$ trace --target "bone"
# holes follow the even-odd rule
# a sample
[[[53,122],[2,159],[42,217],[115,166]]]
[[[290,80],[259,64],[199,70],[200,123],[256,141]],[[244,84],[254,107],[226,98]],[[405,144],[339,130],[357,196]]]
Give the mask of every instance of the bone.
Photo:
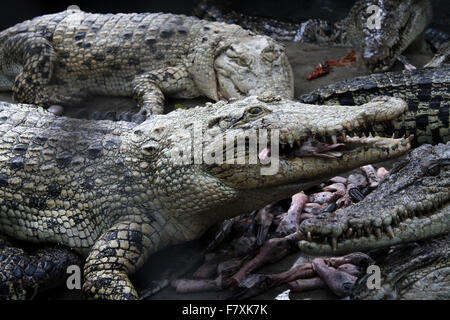
[[[327,186],[322,189],[324,191],[333,192],[338,193],[339,196],[343,196],[344,195],[346,191],[346,187],[345,184],[341,183],[334,183],[332,184]]]
[[[321,204],[327,204],[333,200],[334,193],[330,192],[318,192],[320,193],[311,194],[309,197],[309,202]]]
[[[257,245],[260,246],[263,244],[267,236],[268,232],[269,229],[272,223],[274,215],[270,212],[272,208],[273,204],[269,204],[259,211],[255,218],[256,222],[258,223],[257,240]]]
[[[329,181],[333,183],[341,183],[345,185],[347,182],[347,178],[339,176],[338,176],[331,178]]]
[[[347,186],[347,189],[345,195],[336,201],[336,204],[338,208],[345,208],[349,206],[353,203],[352,199],[349,193],[350,189],[355,188],[357,187],[353,184],[349,183]]]
[[[377,187],[380,182],[380,180],[377,175],[377,171],[375,169],[372,165],[368,165],[360,167],[360,170],[364,172],[367,178],[369,183],[369,187],[373,189]]]
[[[300,217],[304,206],[308,199],[308,197],[302,192],[293,195],[290,207],[287,213],[280,222],[276,230],[276,232],[283,236],[288,235],[297,231],[300,220]]]
[[[363,268],[367,268],[370,265],[374,263],[373,259],[369,256],[366,254],[359,252],[355,252],[344,256],[338,257],[332,257],[327,259],[327,262],[332,266],[336,268],[337,268],[342,265],[347,264],[352,264]]]
[[[64,112],[64,108],[62,106],[58,105],[52,105],[48,107],[47,110],[48,111],[57,116],[59,116],[63,114]]]
[[[321,204],[310,202],[312,203],[306,203],[303,208],[303,211],[306,213],[316,215],[321,213],[326,206],[327,205],[319,205]]]
[[[362,188],[366,187],[368,183],[366,178],[364,175],[357,173],[355,174],[351,174],[348,178],[348,182],[349,184],[353,184],[355,187]]]
[[[292,292],[301,292],[327,288],[327,286],[325,282],[319,277],[313,277],[315,278],[305,279],[299,279],[294,281],[288,282],[288,285]]]
[[[384,168],[385,167],[381,167],[377,170],[377,174],[376,172],[378,179],[379,177],[380,183],[389,173],[389,171]]]
[[[222,290],[222,280],[220,276],[215,279],[201,279],[197,280],[185,279],[176,279],[171,282],[171,286],[175,288],[177,293],[187,293],[198,292],[213,291],[217,291]]]
[[[295,243],[297,243],[298,239],[298,235],[295,233],[282,238],[274,238],[267,241],[261,248],[258,254],[251,260],[244,265],[232,278],[233,286],[237,286],[246,276],[267,262],[272,263],[279,260],[287,255],[296,249]]]
[[[268,275],[267,278],[270,279],[271,286],[277,286],[284,283],[288,283],[298,279],[311,278],[316,276],[315,271],[314,271],[311,263],[307,263],[296,266],[287,271],[278,274]]]
[[[333,293],[340,297],[345,297],[349,296],[358,278],[343,271],[334,268],[327,265],[324,259],[320,258],[317,258],[312,261],[312,265],[314,270],[326,284]]]
[[[305,213],[303,212],[300,216],[300,221],[299,221],[300,223],[304,221],[305,220],[310,219],[316,217],[316,215],[312,214]]]

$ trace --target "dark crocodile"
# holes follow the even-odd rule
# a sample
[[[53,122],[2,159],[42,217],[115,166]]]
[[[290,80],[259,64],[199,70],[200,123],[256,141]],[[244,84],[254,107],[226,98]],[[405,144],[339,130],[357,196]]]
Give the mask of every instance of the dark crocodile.
[[[379,95],[393,96],[405,100],[408,104],[408,111],[404,120],[396,120],[387,126],[376,126],[368,130],[387,135],[397,134],[397,136],[408,135],[414,135],[413,147],[425,143],[445,143],[450,141],[450,112],[450,65],[443,65],[436,68],[417,69],[412,71],[390,72],[364,76],[342,81],[316,90],[299,98],[300,102],[318,104],[333,104],[356,105],[364,103]]]
[[[376,263],[381,269],[381,287],[369,289],[367,283],[371,283],[370,274],[366,275],[358,281],[353,290],[351,297],[353,299],[378,300],[382,299],[395,300],[399,299],[404,300],[450,300],[450,236],[444,236],[417,243],[412,243],[389,250],[384,250],[373,254],[377,254]]]
[[[350,45],[358,49],[362,54],[364,60],[373,71],[387,70],[391,67],[401,53],[423,32],[431,20],[432,16],[432,8],[430,0],[360,0],[356,2],[345,19],[334,23],[318,19],[311,19],[300,22],[290,22],[272,18],[249,16],[232,10],[230,4],[211,0],[200,1],[193,13],[205,19],[234,23],[258,33],[270,36],[275,39],[302,42],[345,44]],[[375,18],[379,20],[379,25],[375,24]]]
[[[37,248],[39,249],[29,248],[30,252],[16,246],[0,238],[0,264],[1,268],[0,275],[0,300],[16,300],[33,299],[37,293],[60,286],[65,282],[67,275],[67,268],[71,266],[79,267],[82,262],[80,256],[67,248],[57,246]]]
[[[406,103],[400,99],[382,97],[362,106],[312,106],[271,96],[248,98],[227,104],[223,102],[187,110],[178,110],[165,115],[156,115],[139,125],[128,122],[96,121],[57,117],[36,106],[1,103],[0,111],[0,232],[20,240],[38,243],[61,243],[88,257],[84,269],[84,291],[89,297],[109,299],[137,299],[137,294],[128,276],[142,266],[150,254],[166,246],[198,238],[212,225],[227,218],[250,212],[271,202],[285,198],[339,172],[402,155],[409,150],[409,139],[352,137],[341,135],[342,128],[358,133],[364,125],[396,119],[406,111]],[[315,140],[329,147],[310,154],[300,151],[304,141],[310,146]],[[223,140],[234,136],[246,154],[224,146]],[[270,147],[265,144],[263,130],[267,130]],[[270,164],[261,154],[269,154]],[[259,151],[251,146],[259,142]],[[224,150],[228,161],[223,162]],[[243,144],[247,139],[248,149]]]
[[[159,13],[96,14],[69,9],[59,13],[41,16],[18,24],[0,32],[0,90],[14,90],[15,101],[48,106],[53,104],[78,105],[89,94],[99,94],[113,96],[131,96],[136,99],[143,115],[163,113],[164,97],[190,98],[204,96],[217,101],[222,98],[237,98],[269,92],[288,98],[293,98],[293,80],[292,71],[283,47],[269,37],[257,35],[236,25],[205,21],[189,16]]]
[[[446,234],[450,231],[450,141],[446,144],[430,145],[424,145],[413,150],[407,157],[396,164],[388,176],[375,190],[360,202],[344,209],[339,210],[334,213],[325,213],[311,219],[306,220],[300,225],[299,229],[306,239],[299,242],[301,251],[319,254],[331,254],[370,250],[403,243],[411,242]]]

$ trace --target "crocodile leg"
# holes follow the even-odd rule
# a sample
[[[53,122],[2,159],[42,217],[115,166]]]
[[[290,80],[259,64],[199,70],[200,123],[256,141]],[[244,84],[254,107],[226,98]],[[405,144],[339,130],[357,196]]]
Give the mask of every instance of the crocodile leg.
[[[64,280],[67,275],[66,271],[68,266],[75,265],[80,265],[81,261],[80,257],[68,249],[52,247],[38,250],[32,254],[27,254],[24,250],[4,244],[3,244],[0,238],[0,300],[16,300],[31,299],[35,296],[37,292],[60,285]]]
[[[133,273],[143,265],[150,254],[156,251],[162,247],[164,243],[161,232],[158,227],[146,222],[142,223],[142,219],[137,218],[132,221],[119,222],[104,233],[96,242],[90,252],[85,265],[83,290],[88,297],[96,299],[121,300],[138,299],[138,294],[128,276]]]
[[[172,96],[184,98],[191,98],[198,95],[198,91],[195,87],[194,83],[185,67],[168,67],[141,74],[134,79],[132,85],[133,90],[132,94],[134,99],[137,100],[138,105],[140,108],[140,114],[145,116],[153,114],[162,114],[164,111],[164,94],[169,94]],[[181,95],[176,93],[184,93]]]
[[[37,104],[44,106],[48,106],[52,104],[78,105],[84,96],[76,91],[78,90],[67,86],[50,84],[53,74],[55,64],[57,60],[57,56],[50,42],[45,38],[29,33],[23,34],[18,34],[7,39],[3,45],[3,50],[0,55],[2,61],[10,61],[10,64],[18,64],[23,66],[22,71],[15,77],[15,81],[12,88],[15,101]],[[6,82],[6,89],[10,85]]]
[[[5,76],[0,73],[0,92],[9,91],[11,91],[13,87],[13,82]]]

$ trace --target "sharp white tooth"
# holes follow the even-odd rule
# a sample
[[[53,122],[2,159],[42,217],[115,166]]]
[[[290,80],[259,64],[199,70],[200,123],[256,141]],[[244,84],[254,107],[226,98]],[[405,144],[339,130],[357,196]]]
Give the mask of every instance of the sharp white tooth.
[[[288,142],[291,148],[293,148],[294,140],[295,139],[291,136],[288,137]]]
[[[381,238],[381,232],[380,228],[375,228],[375,234],[378,239]]]
[[[333,144],[337,144],[337,139],[336,135],[332,135],[332,138]]]
[[[312,237],[311,232],[307,232],[307,240],[310,242],[312,242]]]
[[[353,229],[351,228],[349,228],[346,233],[346,237],[348,238],[352,236],[351,235],[353,234]]]
[[[373,138],[372,132],[369,132],[369,138]]]
[[[337,249],[337,239],[336,237],[332,237],[331,239],[332,249],[334,251],[338,250]]]
[[[391,226],[388,226],[386,229],[386,230],[388,233],[388,234],[392,240],[395,236],[393,230]]]

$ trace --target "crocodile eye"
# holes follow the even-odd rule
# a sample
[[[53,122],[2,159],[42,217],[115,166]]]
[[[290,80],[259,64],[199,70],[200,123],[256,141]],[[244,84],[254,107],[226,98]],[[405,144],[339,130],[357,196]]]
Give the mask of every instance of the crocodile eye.
[[[249,64],[248,59],[244,56],[240,56],[238,60],[237,61],[238,65],[243,66],[248,66]]]
[[[440,166],[437,162],[436,164],[431,165],[428,169],[427,171],[429,175],[435,176],[439,174],[440,172]]]
[[[269,62],[273,62],[275,59],[275,53],[270,51],[263,53],[263,58],[267,61]]]
[[[154,141],[149,141],[141,146],[142,153],[146,156],[148,156],[152,157],[156,155],[158,150],[158,144]]]
[[[258,106],[254,106],[256,107],[252,107],[247,110],[248,113],[252,115],[257,115],[263,113],[264,109]]]

